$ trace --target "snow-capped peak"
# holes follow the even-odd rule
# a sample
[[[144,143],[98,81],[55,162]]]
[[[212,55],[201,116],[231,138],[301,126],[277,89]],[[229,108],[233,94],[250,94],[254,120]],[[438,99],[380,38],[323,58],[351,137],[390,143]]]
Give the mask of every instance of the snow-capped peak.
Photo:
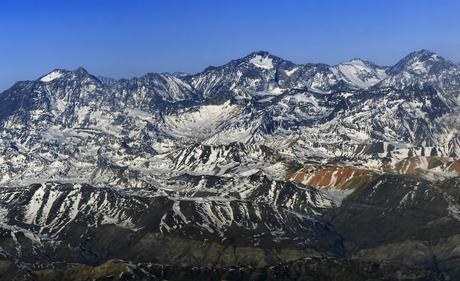
[[[441,57],[437,54],[429,50],[423,49],[421,50],[412,52],[405,58],[412,58],[410,59],[418,58],[416,59],[426,60],[432,58],[439,58]]]
[[[46,75],[39,78],[40,81],[45,82],[47,83],[64,77],[67,79],[77,79],[83,77],[91,77],[96,79],[98,79],[93,76],[85,69],[82,67],[78,67],[78,68],[72,71],[64,69],[56,69]]]
[[[375,66],[375,65],[369,62],[363,61],[365,60],[355,58],[349,61],[339,64],[335,66],[333,71],[337,72],[342,78],[347,81],[360,88],[368,88],[372,86],[381,81],[387,77],[385,70],[385,68]]]
[[[392,67],[391,72],[393,74],[404,72],[408,72],[416,74],[425,74],[429,72],[435,65],[441,68],[447,67],[454,66],[454,64],[446,60],[440,55],[428,50],[421,50],[419,51],[413,52],[408,55],[397,63],[396,65]]]
[[[427,50],[421,50],[423,51],[414,52],[410,58],[407,62],[407,69],[419,74],[426,73],[429,71],[433,62],[441,61],[443,59],[439,55]]]

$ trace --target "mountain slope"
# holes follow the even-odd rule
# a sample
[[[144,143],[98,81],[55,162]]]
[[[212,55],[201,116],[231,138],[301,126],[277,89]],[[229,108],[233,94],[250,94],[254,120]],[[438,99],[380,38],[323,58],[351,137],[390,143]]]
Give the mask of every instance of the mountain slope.
[[[297,64],[261,51],[216,67],[210,67],[197,74],[147,74],[138,78],[114,80],[93,76],[82,68],[72,71],[57,69],[33,81],[19,82],[0,95],[0,202],[2,217],[0,246],[2,255],[21,264],[45,263],[55,261],[95,264],[114,258],[143,262],[175,263],[201,266],[246,264],[265,265],[311,256],[349,257],[405,263],[405,259],[390,253],[395,245],[425,245],[421,258],[407,259],[409,266],[458,276],[454,242],[460,231],[457,221],[460,142],[460,68],[431,51],[422,50],[410,54],[393,66],[382,67],[358,58],[332,66],[324,64]],[[444,265],[433,263],[432,251]]]

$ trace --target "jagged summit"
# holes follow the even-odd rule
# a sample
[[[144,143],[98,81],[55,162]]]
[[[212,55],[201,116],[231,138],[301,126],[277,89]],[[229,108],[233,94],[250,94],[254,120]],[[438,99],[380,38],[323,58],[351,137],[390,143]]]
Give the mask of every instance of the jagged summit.
[[[435,72],[440,70],[446,68],[454,67],[455,65],[438,54],[428,50],[422,49],[423,50],[416,51],[409,54],[389,69],[390,74],[395,74],[406,71],[415,74],[425,74],[430,73],[431,68]]]
[[[89,74],[89,72],[84,68],[80,66],[81,67],[79,67],[73,71],[74,73],[81,74]]]
[[[83,77],[95,77],[89,73],[86,69],[82,67],[78,67],[78,68],[72,71],[73,70],[60,69],[56,69],[41,77],[37,79],[38,81],[45,82],[50,82],[61,78],[72,79],[77,79]]]
[[[306,82],[304,75],[308,75],[312,79],[318,79],[323,76],[328,78],[321,78],[321,82],[310,80],[308,84],[317,84],[318,86],[307,86],[322,91],[329,91],[329,88],[340,81],[351,87],[366,89],[384,80],[391,80],[393,76],[403,75],[403,73],[408,72],[418,75],[422,75],[439,72],[445,69],[458,68],[458,66],[429,50],[422,49],[409,54],[392,67],[385,67],[379,66],[372,62],[357,58],[332,66],[317,64],[295,64],[263,50],[253,52],[242,58],[231,61],[221,66],[211,66],[199,73],[194,75],[184,74],[175,74],[163,73],[162,76],[173,76],[183,80],[196,80],[198,76],[215,75],[217,70],[222,75],[236,74],[233,80],[243,76],[237,73],[243,73],[250,70],[259,72],[263,80],[268,79],[261,73],[270,72],[275,73],[275,70],[280,71],[289,77],[293,74],[298,78],[303,77],[302,80]],[[80,67],[75,70],[71,71],[63,69],[56,69],[38,79],[39,81],[48,82],[70,75],[69,77],[84,76],[92,76],[84,68]],[[102,79],[104,84],[111,86],[115,85],[117,81],[112,79],[108,80]],[[278,81],[283,84],[289,83],[286,81]],[[331,75],[336,76],[331,79]],[[389,84],[397,82],[393,81]]]
[[[118,79],[115,79],[113,78],[100,75],[96,76],[96,78],[102,83],[108,86],[111,86],[117,83],[118,81]]]
[[[419,60],[425,60],[434,57],[439,57],[439,54],[436,53],[430,50],[425,49],[421,49],[421,50],[414,51],[407,55],[404,59],[417,58],[421,59]]]
[[[280,64],[285,63],[292,64],[291,62],[287,61],[280,57],[274,55],[267,51],[260,50],[258,51],[252,52],[242,58],[231,61],[230,63],[235,63],[240,64],[242,63],[249,66],[254,66],[263,69],[269,70],[277,68]]]
[[[362,65],[376,67],[385,68],[383,67],[378,65],[373,62],[369,61],[359,58],[353,58],[347,61],[343,62],[342,62],[336,65],[347,64]]]
[[[245,58],[251,58],[255,56],[272,57],[277,57],[273,55],[269,52],[264,50],[259,50],[257,51],[252,52],[245,56]]]
[[[85,81],[96,86],[114,87],[118,91],[123,88],[136,89],[144,84],[144,89],[152,99],[158,100],[157,106],[162,107],[171,102],[184,101],[195,103],[211,97],[217,102],[221,102],[231,96],[237,100],[267,100],[267,96],[276,96],[284,93],[292,89],[304,89],[319,93],[331,93],[339,89],[346,90],[358,90],[369,89],[378,85],[389,87],[401,88],[426,83],[445,86],[451,85],[450,81],[458,80],[458,67],[432,52],[427,50],[421,50],[410,54],[391,67],[382,67],[358,58],[332,66],[324,64],[295,64],[273,55],[266,51],[259,51],[253,52],[242,58],[231,61],[221,66],[207,68],[198,74],[190,75],[165,74],[150,73],[137,78],[116,80],[110,79],[97,78],[88,73],[85,69],[79,68],[73,71],[57,69],[41,77],[37,81],[44,83],[49,83],[59,81]],[[456,97],[452,96],[447,99],[454,101]]]

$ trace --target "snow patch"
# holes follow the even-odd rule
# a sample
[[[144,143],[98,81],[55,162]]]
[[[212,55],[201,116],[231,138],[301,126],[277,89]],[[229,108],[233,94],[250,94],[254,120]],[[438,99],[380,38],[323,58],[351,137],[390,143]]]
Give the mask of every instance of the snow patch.
[[[290,76],[298,70],[298,67],[296,67],[294,68],[289,70],[285,70],[286,75],[289,76]]]
[[[267,57],[263,57],[259,55],[257,55],[248,62],[250,62],[256,66],[261,68],[268,69],[273,69],[273,61],[271,58]]]
[[[374,68],[368,65],[363,61],[359,59],[354,59],[350,61],[340,64],[336,66],[338,71],[343,75],[346,80],[361,88],[367,88],[374,85],[382,80],[387,77],[386,72],[382,69]]]
[[[40,81],[45,82],[49,82],[59,78],[63,76],[65,74],[60,71],[54,71],[44,76],[40,79]]]

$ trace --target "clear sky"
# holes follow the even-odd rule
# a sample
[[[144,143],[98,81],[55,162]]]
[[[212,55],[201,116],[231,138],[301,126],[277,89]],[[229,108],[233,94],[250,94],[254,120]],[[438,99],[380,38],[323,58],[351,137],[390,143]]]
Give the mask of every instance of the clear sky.
[[[198,72],[210,65],[219,65],[257,50],[265,50],[297,63],[320,62],[335,64],[358,56],[382,65],[391,65],[411,51],[421,49],[430,49],[455,62],[460,62],[460,0],[330,0],[161,0],[39,0],[0,0],[0,90],[6,89],[16,81],[35,79],[55,68],[74,69],[81,65],[91,73],[117,78],[139,76],[148,72],[167,72],[181,71],[191,73]]]

